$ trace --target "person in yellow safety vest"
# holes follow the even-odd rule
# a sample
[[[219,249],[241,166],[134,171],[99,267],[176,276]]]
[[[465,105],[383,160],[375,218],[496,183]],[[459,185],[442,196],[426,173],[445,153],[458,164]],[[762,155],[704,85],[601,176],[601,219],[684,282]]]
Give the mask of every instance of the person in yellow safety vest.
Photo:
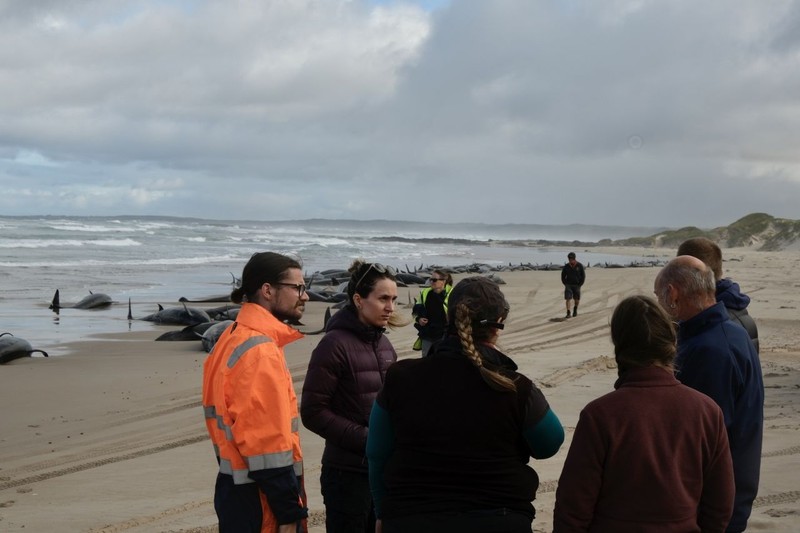
[[[300,446],[298,406],[291,375],[284,356],[283,346],[302,337],[301,333],[285,323],[301,318],[308,300],[300,263],[294,259],[270,251],[253,254],[243,270],[241,286],[231,292],[231,301],[243,304],[236,320],[221,336],[204,364],[202,399],[207,428],[220,466],[215,488],[214,504],[221,533],[243,532],[295,533],[307,531],[306,521],[308,512],[303,485],[302,451]]]
[[[418,330],[418,336],[413,349],[422,351],[422,357],[426,357],[429,353],[432,346],[444,336],[447,324],[447,307],[449,295],[453,284],[452,275],[441,270],[434,270],[428,281],[430,286],[423,289],[412,310],[415,321],[414,327]]]

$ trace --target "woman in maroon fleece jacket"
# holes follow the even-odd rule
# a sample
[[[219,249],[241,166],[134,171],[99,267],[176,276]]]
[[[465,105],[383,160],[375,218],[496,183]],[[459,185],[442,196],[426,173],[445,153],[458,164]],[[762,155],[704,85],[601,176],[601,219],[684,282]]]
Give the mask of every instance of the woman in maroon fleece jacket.
[[[733,510],[734,484],[731,457],[722,412],[712,399],[676,381],[672,366],[676,350],[675,329],[669,318],[655,301],[646,296],[632,296],[622,301],[615,310],[610,324],[619,375],[614,391],[588,404],[581,413],[558,485],[554,516],[554,532],[592,531],[635,532],[724,532]]]

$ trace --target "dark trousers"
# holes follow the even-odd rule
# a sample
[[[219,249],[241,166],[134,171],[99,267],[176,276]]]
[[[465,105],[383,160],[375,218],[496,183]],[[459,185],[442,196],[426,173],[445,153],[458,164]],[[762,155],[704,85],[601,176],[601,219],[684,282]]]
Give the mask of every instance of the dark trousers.
[[[260,496],[260,491],[256,483],[251,483],[240,485],[235,485],[231,476],[223,474],[218,474],[215,486],[214,506],[219,522],[219,533],[260,533],[262,524],[262,510]]]
[[[320,480],[326,515],[326,533],[374,533],[375,527],[375,519],[368,477],[367,473],[359,473],[341,470],[323,465]]]
[[[449,512],[412,515],[381,520],[383,533],[525,533],[532,533],[532,519],[524,514],[506,509],[488,510],[472,511],[461,513],[453,513]]]

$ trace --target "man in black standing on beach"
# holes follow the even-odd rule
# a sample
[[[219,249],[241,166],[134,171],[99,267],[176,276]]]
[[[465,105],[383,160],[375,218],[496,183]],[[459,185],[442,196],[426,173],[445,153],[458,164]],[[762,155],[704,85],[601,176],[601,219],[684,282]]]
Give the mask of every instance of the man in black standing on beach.
[[[563,266],[561,273],[561,281],[565,288],[564,295],[566,307],[566,318],[577,316],[577,311],[580,299],[581,286],[585,283],[585,273],[584,266],[576,260],[576,255],[573,251],[568,254],[568,263]],[[574,305],[570,314],[571,303],[574,299]]]

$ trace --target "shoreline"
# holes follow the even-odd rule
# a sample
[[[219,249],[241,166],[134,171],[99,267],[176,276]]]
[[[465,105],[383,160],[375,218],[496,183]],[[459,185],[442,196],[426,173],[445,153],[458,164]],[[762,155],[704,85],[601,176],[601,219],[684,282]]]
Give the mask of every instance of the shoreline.
[[[93,268],[84,273],[48,266],[13,269],[0,288],[0,321],[3,325],[1,332],[8,332],[53,355],[60,356],[68,351],[65,345],[72,342],[90,339],[105,332],[156,331],[150,323],[138,320],[128,321],[128,300],[131,299],[133,317],[143,317],[156,311],[158,304],[168,307],[179,306],[179,298],[198,299],[231,291],[232,271],[240,270],[242,265],[220,267],[209,264],[189,265],[170,270],[132,267],[100,272]],[[476,269],[506,270],[508,265],[562,265],[569,249],[533,249],[481,246],[466,250],[457,250],[458,255],[427,256],[423,269],[435,264],[454,269],[465,270],[469,267]],[[61,291],[62,302],[75,302],[90,292],[108,294],[112,301],[110,306],[100,309],[75,309],[66,307],[55,313],[47,309],[57,288]],[[635,250],[616,250],[623,254],[608,254],[576,251],[586,255],[585,263],[626,263],[640,259]],[[369,258],[393,266],[400,271],[413,270],[421,265],[378,257]],[[351,261],[340,257],[333,266],[337,269],[347,269]],[[309,267],[304,272],[309,278],[316,269]],[[198,308],[207,304],[194,303]]]
[[[155,326],[146,330],[93,334],[87,339],[65,343],[66,354],[48,358],[25,358],[0,367],[5,379],[0,394],[5,410],[0,445],[0,530],[13,532],[58,530],[100,532],[216,532],[216,520],[212,503],[216,463],[206,435],[200,401],[202,363],[207,355],[197,342],[156,342],[152,339],[175,326]],[[612,309],[623,297],[636,293],[651,294],[657,267],[613,269],[589,268],[579,317],[562,321],[563,297],[557,271],[498,272],[512,310],[499,345],[541,389],[566,428],[567,440],[554,458],[530,462],[542,480],[534,504],[537,512],[533,531],[551,531],[556,485],[579,413],[587,402],[611,390],[617,375],[607,328]],[[799,282],[791,281],[800,267],[800,253],[725,250],[724,270],[753,298],[750,309],[759,326],[766,395],[764,442],[760,488],[748,531],[794,531],[800,511],[800,484],[796,475],[800,462],[800,331],[797,317]],[[324,444],[320,438],[301,427],[311,532],[324,532],[324,509],[319,491],[320,460]],[[320,337],[314,334],[286,347],[287,360],[299,396],[308,360]],[[400,358],[419,356],[411,348],[416,332],[411,325],[387,333]],[[303,319],[308,329],[316,329],[328,304],[310,301]],[[398,288],[398,312],[410,317],[406,298],[418,295],[419,287]]]

